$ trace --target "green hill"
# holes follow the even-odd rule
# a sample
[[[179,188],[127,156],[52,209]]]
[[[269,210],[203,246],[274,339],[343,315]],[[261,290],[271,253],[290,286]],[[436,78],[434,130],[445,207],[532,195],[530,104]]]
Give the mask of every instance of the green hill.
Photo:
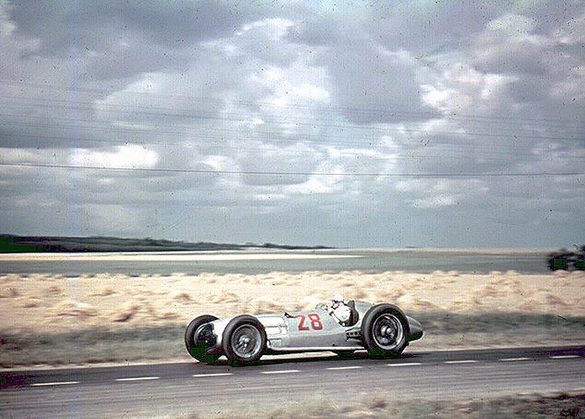
[[[22,236],[7,234],[0,234],[0,253],[43,252],[134,252],[157,251],[210,251],[233,250],[244,250],[252,248],[257,248],[291,250],[307,250],[326,249],[326,246],[295,246],[267,243],[259,245],[251,243],[241,244],[205,242],[189,242],[147,238],[141,239],[110,237],[74,237],[52,236]]]

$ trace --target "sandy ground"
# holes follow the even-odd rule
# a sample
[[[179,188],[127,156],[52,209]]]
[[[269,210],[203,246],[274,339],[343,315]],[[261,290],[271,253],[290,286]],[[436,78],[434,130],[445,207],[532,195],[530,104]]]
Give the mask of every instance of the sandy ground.
[[[71,278],[54,275],[0,275],[0,330],[9,331],[33,330],[47,332],[68,331],[99,326],[111,328],[187,322],[195,316],[206,313],[223,316],[245,313],[275,312],[314,307],[316,303],[327,300],[335,293],[342,292],[347,299],[358,299],[374,302],[393,302],[408,312],[444,311],[455,313],[510,312],[554,314],[560,316],[585,316],[585,272],[559,272],[543,275],[525,275],[510,271],[505,273],[495,272],[486,275],[462,274],[455,272],[435,272],[431,274],[392,272],[369,274],[353,271],[332,274],[320,272],[289,273],[279,272],[255,275],[206,273],[190,276],[178,273],[170,276],[147,276],[133,277],[117,274],[101,274]]]

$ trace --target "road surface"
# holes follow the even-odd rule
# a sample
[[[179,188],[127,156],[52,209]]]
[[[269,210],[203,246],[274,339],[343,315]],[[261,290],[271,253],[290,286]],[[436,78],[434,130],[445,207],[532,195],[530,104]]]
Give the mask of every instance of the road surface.
[[[211,415],[229,410],[244,414],[249,409],[301,406],[309,400],[329,400],[335,403],[379,393],[389,399],[420,398],[432,400],[466,399],[535,392],[585,391],[585,345],[560,348],[536,348],[454,351],[404,354],[402,358],[394,360],[373,360],[360,353],[355,358],[342,360],[335,357],[320,357],[272,360],[248,367],[233,368],[226,364],[207,366],[195,362],[186,363],[0,372],[0,417],[100,417],[175,416],[197,414]]]

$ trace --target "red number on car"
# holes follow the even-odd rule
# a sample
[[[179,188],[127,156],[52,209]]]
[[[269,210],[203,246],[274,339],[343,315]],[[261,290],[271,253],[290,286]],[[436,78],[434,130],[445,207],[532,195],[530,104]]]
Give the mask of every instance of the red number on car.
[[[318,314],[312,313],[308,315],[311,327],[308,327],[305,323],[306,318],[305,315],[298,315],[294,317],[299,319],[298,330],[301,331],[308,331],[312,329],[315,330],[323,330],[323,325]]]
[[[311,327],[315,330],[321,330],[323,329],[323,325],[318,314],[314,313],[312,313],[308,315],[308,316],[311,321]]]
[[[299,319],[298,330],[301,331],[309,331],[310,329],[309,327],[305,326],[305,316],[303,315],[298,315],[294,317],[298,319]]]

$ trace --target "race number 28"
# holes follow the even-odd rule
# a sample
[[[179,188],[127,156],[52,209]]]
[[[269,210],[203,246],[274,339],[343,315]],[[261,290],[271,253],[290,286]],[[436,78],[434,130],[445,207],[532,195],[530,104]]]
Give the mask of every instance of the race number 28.
[[[320,318],[318,314],[314,313],[306,315],[298,315],[294,317],[299,320],[298,327],[299,332],[300,331],[321,330],[323,329],[323,325]]]

